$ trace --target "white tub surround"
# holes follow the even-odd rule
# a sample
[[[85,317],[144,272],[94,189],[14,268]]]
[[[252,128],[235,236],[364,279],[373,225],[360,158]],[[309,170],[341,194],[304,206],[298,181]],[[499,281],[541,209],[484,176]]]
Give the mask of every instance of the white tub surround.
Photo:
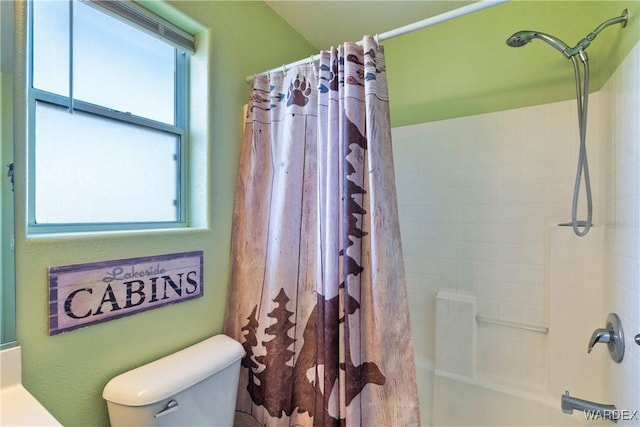
[[[474,378],[475,374],[476,318],[476,298],[471,293],[442,288],[436,293],[436,351],[435,366],[437,370],[468,378]]]
[[[0,425],[5,426],[63,426],[23,387],[21,375],[22,370],[21,361],[21,348],[17,346],[6,350],[0,351]]]
[[[548,396],[522,391],[516,388],[499,385],[481,380],[471,380],[452,376],[442,372],[436,372],[433,377],[434,383],[433,426],[443,427],[448,426],[466,426],[485,427],[508,426],[535,427],[539,426],[558,427],[608,425],[605,421],[587,423],[583,415],[576,410],[573,415],[566,415],[558,409],[558,399]]]
[[[561,412],[561,396],[567,391],[586,400],[614,405],[624,412],[640,409],[640,348],[632,339],[640,330],[639,316],[640,286],[640,154],[638,142],[640,138],[640,46],[638,42],[600,91],[590,94],[587,139],[593,193],[595,226],[583,239],[575,236],[570,227],[558,227],[570,219],[572,190],[575,182],[578,137],[575,100],[394,128],[394,155],[404,257],[417,362],[422,418],[426,425],[562,425],[587,422],[579,410],[570,416]],[[464,324],[458,317],[445,326],[437,316],[436,295],[443,287],[468,292],[476,297],[475,376],[455,375],[438,367],[444,340],[438,341],[438,324],[450,328]],[[621,363],[612,362],[604,345],[586,353],[591,332],[604,326],[608,313],[618,313],[625,332],[625,355]],[[638,419],[619,419],[618,426],[638,426]],[[548,415],[540,410],[541,402],[552,411]],[[436,370],[425,368],[434,363]]]

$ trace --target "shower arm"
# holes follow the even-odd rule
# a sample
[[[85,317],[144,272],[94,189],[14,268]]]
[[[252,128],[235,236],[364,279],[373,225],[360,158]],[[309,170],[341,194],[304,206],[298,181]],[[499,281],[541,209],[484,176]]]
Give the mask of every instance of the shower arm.
[[[579,53],[584,51],[603,29],[611,25],[620,23],[622,28],[625,27],[628,20],[628,13],[627,9],[624,9],[621,16],[610,19],[606,21],[601,24],[588,35],[579,42],[578,42],[576,46],[572,48],[570,48],[563,52],[567,57],[571,57]]]

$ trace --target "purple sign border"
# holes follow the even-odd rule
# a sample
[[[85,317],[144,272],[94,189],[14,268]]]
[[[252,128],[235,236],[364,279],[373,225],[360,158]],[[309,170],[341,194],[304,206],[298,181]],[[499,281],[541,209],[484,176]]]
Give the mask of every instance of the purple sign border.
[[[78,264],[62,266],[49,267],[49,335],[52,336],[116,319],[152,310],[173,304],[182,302],[201,297],[203,296],[204,281],[203,270],[203,251],[188,252],[142,257],[112,260],[90,263]],[[62,328],[58,329],[58,275],[73,272],[79,272],[111,267],[116,266],[128,266],[141,263],[158,262],[191,257],[199,257],[200,261],[200,289],[198,293],[182,298],[161,303],[153,306],[116,314],[109,317]]]

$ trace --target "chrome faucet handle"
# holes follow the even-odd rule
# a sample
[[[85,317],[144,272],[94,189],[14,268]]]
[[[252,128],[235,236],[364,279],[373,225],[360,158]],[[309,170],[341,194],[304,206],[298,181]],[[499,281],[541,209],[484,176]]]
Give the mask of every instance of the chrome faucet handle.
[[[610,313],[607,318],[606,328],[599,328],[594,331],[589,341],[588,348],[588,353],[590,353],[596,343],[607,343],[608,349],[611,357],[615,362],[620,363],[623,359],[625,347],[624,340],[624,335],[620,319],[615,313]]]
[[[600,328],[594,331],[589,341],[588,348],[588,353],[591,353],[594,345],[598,343],[608,343],[612,341],[612,332],[606,329]]]

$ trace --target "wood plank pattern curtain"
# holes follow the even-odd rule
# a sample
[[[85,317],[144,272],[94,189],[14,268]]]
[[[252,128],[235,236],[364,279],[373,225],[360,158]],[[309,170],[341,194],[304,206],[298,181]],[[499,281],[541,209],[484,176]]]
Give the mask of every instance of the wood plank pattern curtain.
[[[321,61],[255,79],[246,124],[234,206],[230,290],[224,332],[242,343],[246,351],[242,364],[237,406],[237,419],[248,425],[285,426],[419,426],[419,412],[396,198],[384,54],[371,37],[364,37],[363,48],[352,42],[321,54]]]

